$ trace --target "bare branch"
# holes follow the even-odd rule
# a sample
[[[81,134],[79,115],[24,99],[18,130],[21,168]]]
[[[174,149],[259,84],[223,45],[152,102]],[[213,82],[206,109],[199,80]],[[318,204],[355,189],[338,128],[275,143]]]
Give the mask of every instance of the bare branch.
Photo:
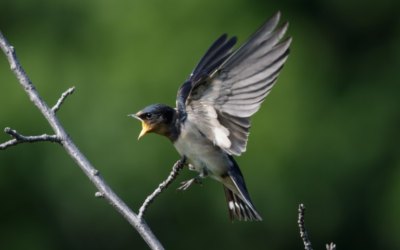
[[[64,92],[56,104],[52,109],[55,114],[59,109],[60,107],[68,96],[69,95],[73,93],[75,89],[75,87],[71,87],[73,88],[69,88],[66,92]]]
[[[144,203],[139,210],[139,216],[138,214],[139,219],[142,219],[149,205],[153,202],[154,198],[158,196],[164,189],[168,187],[168,185],[172,183],[178,175],[181,170],[182,170],[184,165],[186,161],[186,156],[184,156],[178,161],[177,161],[173,167],[171,172],[167,179],[159,185],[159,186],[151,195],[147,197]]]
[[[40,96],[33,85],[26,73],[25,73],[18,60],[14,49],[6,40],[0,31],[0,46],[7,58],[11,66],[11,69],[18,79],[21,85],[31,100],[41,112],[47,120],[61,142],[60,143],[71,157],[79,166],[99,191],[100,194],[133,226],[146,242],[151,249],[164,249],[161,244],[152,232],[146,223],[143,219],[139,219],[137,215],[130,210],[128,206],[114,193],[95,168],[90,163],[73,142],[59,121],[54,112],[59,108],[58,102],[53,110],[49,107]],[[66,94],[61,97],[60,105],[68,94]]]
[[[305,227],[304,219],[305,211],[305,207],[302,203],[301,205],[300,203],[298,213],[299,211],[298,223],[300,230],[300,235],[303,241],[304,247],[305,245],[305,250],[312,250],[311,246],[311,242],[309,241],[307,233]]]
[[[312,250],[311,243],[308,238],[308,235],[306,231],[304,219],[305,213],[305,206],[302,204],[300,204],[298,209],[299,215],[298,223],[300,230],[300,235],[303,241],[304,247],[305,245],[305,250]],[[329,250],[336,250],[336,245],[333,243],[329,244],[326,244],[326,249]]]
[[[17,145],[21,143],[30,142],[30,143],[34,142],[43,141],[47,141],[61,143],[61,139],[55,135],[48,135],[44,134],[39,136],[23,136],[19,134],[18,134],[16,130],[13,130],[7,127],[4,131],[8,134],[15,138],[4,143],[0,144],[0,150],[4,150],[9,147]]]

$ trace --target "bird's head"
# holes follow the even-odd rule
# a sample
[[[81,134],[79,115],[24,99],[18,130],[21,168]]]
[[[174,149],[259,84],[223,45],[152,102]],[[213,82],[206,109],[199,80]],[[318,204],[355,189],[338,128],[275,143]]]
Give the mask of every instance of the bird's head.
[[[173,122],[174,115],[176,110],[166,105],[160,104],[153,104],[143,109],[135,114],[127,115],[139,119],[142,123],[142,130],[138,138],[139,139],[146,134],[150,133],[154,133],[166,136],[168,137],[170,127]]]

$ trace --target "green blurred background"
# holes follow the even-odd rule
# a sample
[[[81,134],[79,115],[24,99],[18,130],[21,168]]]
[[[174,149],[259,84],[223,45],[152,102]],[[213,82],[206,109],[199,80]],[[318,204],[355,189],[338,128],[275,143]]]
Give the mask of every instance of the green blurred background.
[[[286,0],[256,1],[242,0],[220,1],[27,1],[1,1],[0,6],[0,30],[17,51],[21,63],[44,100],[52,107],[68,87],[76,86],[76,92],[68,98],[57,114],[64,127],[78,146],[117,194],[135,211],[168,174],[179,156],[167,139],[151,134],[137,141],[141,126],[139,122],[126,116],[150,104],[158,102],[174,106],[177,90],[211,43],[224,32],[239,36],[240,44],[269,17],[279,9],[283,19],[290,22],[288,35],[293,36],[292,52],[275,87],[253,119],[251,134],[246,154],[236,158],[246,178],[248,188],[255,204],[264,220],[260,222],[230,222],[221,184],[211,179],[203,180],[203,187],[195,186],[184,192],[175,192],[180,182],[197,174],[186,169],[172,185],[149,208],[146,219],[155,234],[167,249],[303,249],[297,224],[297,210],[300,202],[307,206],[306,225],[314,249],[324,249],[326,243],[333,241],[342,249],[400,249],[400,110],[399,85],[400,47],[400,2],[396,0],[366,1],[309,0],[305,1]],[[146,245],[133,228],[105,201],[94,197],[96,189],[59,144],[43,143],[23,144],[0,152],[0,249],[98,249],[147,249]],[[53,134],[50,126],[29,99],[10,70],[5,56],[0,54],[0,128],[11,127],[24,135]],[[11,139],[6,133],[0,133],[0,143]]]

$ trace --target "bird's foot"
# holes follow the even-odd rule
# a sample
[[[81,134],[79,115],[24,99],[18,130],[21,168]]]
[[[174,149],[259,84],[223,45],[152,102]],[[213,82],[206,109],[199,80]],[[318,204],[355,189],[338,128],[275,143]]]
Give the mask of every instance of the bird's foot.
[[[199,176],[196,177],[187,181],[181,182],[181,184],[182,186],[176,189],[179,190],[186,190],[188,188],[194,183],[202,185],[202,183],[198,180],[199,178]]]
[[[188,167],[190,171],[191,170],[195,170],[194,166],[192,164],[185,162],[184,161],[183,165]]]

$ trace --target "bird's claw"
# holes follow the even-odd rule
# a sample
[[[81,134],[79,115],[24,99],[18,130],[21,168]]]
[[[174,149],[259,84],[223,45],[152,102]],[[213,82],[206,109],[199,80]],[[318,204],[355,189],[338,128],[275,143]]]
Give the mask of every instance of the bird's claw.
[[[202,185],[202,181],[201,183],[197,178],[192,178],[194,179],[191,179],[187,181],[181,182],[181,184],[182,186],[176,189],[179,190],[183,190],[183,191],[190,187],[193,183],[199,184]]]

